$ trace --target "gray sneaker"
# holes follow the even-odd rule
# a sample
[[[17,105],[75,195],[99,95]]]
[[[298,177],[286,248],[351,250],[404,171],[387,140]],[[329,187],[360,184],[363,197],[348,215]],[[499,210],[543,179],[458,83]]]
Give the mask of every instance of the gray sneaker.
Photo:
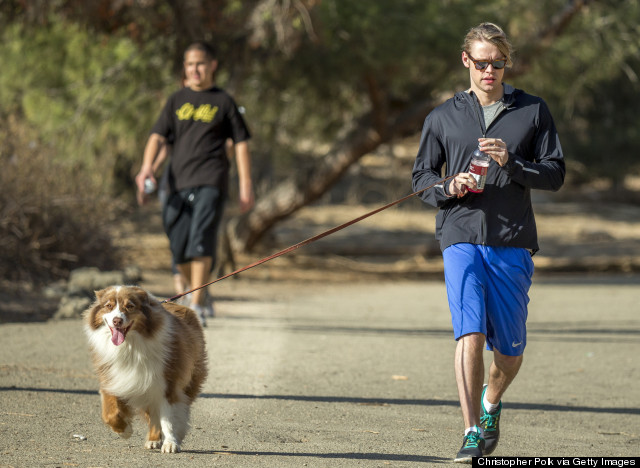
[[[206,327],[206,314],[205,307],[198,304],[191,304],[190,308],[195,312],[202,326],[202,327]]]
[[[214,305],[213,297],[209,294],[208,289],[204,289],[204,300],[205,304],[204,308],[205,310],[206,316],[212,318],[215,316]]]
[[[189,294],[182,296],[175,301],[176,304],[182,305],[186,307],[190,307],[191,306],[190,301]]]
[[[484,446],[485,442],[480,433],[473,431],[464,436],[462,446],[454,460],[455,463],[464,463],[471,464],[473,459],[473,458],[482,457],[484,453]]]
[[[485,385],[483,389],[481,407],[482,413],[480,421],[481,421],[481,426],[483,430],[483,437],[485,440],[485,446],[484,451],[485,455],[489,455],[496,449],[500,436],[499,424],[502,407],[502,402],[500,401],[497,409],[490,413],[486,411],[483,402],[485,393],[489,385]]]

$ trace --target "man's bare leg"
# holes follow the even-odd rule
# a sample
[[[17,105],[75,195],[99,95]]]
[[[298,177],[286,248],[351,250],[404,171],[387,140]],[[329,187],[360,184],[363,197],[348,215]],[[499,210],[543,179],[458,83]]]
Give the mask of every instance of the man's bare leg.
[[[501,400],[503,395],[516,376],[520,368],[523,361],[523,356],[510,356],[504,355],[494,349],[494,360],[490,366],[488,387],[485,396],[490,403],[496,404]]]
[[[185,292],[189,289],[189,285],[187,280],[185,276],[179,271],[173,275],[174,289],[177,295]]]
[[[480,409],[481,395],[484,378],[484,369],[483,352],[485,344],[485,338],[484,334],[478,333],[471,333],[458,339],[455,355],[455,371],[460,403],[463,417],[466,429],[480,424]]]
[[[209,281],[210,273],[212,262],[212,257],[195,257],[190,263],[190,280],[193,288],[201,286],[205,284]],[[191,303],[194,304],[205,305],[205,296],[204,289],[198,289],[192,293]]]
[[[212,262],[212,257],[196,257],[191,262],[180,264],[179,263],[178,268],[184,277],[189,279],[191,288],[196,288],[205,284],[209,281],[210,273]],[[196,305],[205,306],[205,292],[204,288],[193,291],[190,295],[190,301],[192,305]]]
[[[523,361],[523,356],[509,356],[501,354],[498,350],[494,350],[494,359],[489,370],[489,378],[487,387],[484,391],[484,399],[482,403],[482,415],[481,420],[485,445],[484,455],[488,455],[494,452],[498,444],[500,437],[499,423],[502,410],[501,400],[503,395],[517,374]]]

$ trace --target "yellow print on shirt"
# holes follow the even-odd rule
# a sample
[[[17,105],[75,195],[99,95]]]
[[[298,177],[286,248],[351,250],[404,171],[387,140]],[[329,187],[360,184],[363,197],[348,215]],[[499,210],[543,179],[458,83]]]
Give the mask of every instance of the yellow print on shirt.
[[[218,110],[218,106],[213,107],[209,104],[204,104],[196,108],[190,103],[184,103],[181,108],[176,111],[176,114],[179,120],[188,120],[201,121],[207,123],[212,122]]]

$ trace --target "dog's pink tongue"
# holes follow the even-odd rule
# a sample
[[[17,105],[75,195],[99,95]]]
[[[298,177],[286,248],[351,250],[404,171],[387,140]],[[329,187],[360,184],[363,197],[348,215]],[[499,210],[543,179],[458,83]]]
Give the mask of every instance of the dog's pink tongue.
[[[112,343],[117,346],[121,345],[125,340],[125,336],[123,332],[120,330],[116,328],[111,328],[112,336]]]

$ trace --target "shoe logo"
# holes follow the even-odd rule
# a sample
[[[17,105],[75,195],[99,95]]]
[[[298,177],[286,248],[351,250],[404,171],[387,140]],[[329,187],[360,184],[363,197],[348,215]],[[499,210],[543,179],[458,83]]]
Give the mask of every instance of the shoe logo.
[[[515,343],[517,342],[513,341],[512,343],[512,347],[516,348],[517,347],[521,346],[522,344],[522,342]]]

